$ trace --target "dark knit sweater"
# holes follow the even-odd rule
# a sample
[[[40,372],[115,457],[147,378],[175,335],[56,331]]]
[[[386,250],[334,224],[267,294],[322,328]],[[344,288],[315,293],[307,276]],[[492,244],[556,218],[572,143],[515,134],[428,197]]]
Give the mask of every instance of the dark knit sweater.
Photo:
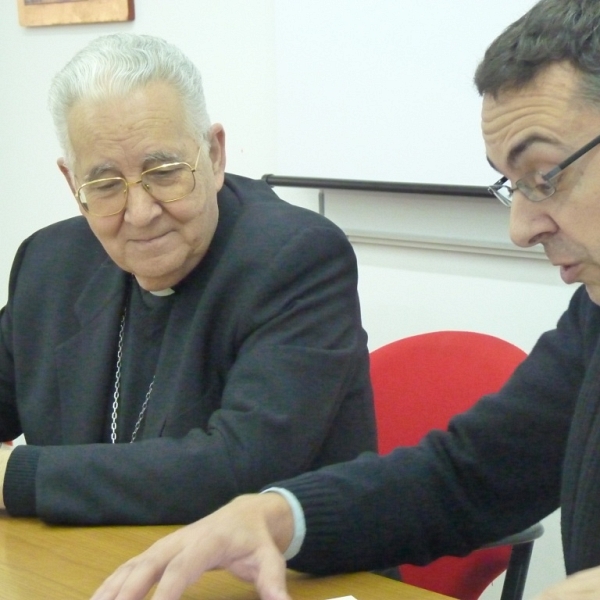
[[[483,398],[475,407],[452,421],[448,432],[433,432],[416,447],[402,448],[382,458],[368,452],[356,460],[275,484],[294,492],[304,508],[308,532],[300,554],[289,563],[292,568],[321,573],[378,568],[405,563],[424,564],[442,555],[463,555],[481,545],[530,526],[561,506],[564,550],[568,574],[600,564],[600,404],[598,342],[600,322],[600,308],[592,303],[583,287],[577,291],[556,329],[543,335],[531,353],[500,392]]]

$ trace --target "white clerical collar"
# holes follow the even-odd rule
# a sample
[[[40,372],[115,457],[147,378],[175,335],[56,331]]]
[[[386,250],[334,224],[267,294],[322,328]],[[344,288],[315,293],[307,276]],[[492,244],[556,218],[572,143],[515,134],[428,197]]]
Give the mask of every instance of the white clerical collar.
[[[149,293],[155,296],[162,297],[171,295],[175,293],[175,291],[171,288],[166,288],[166,289],[154,291],[150,291]]]

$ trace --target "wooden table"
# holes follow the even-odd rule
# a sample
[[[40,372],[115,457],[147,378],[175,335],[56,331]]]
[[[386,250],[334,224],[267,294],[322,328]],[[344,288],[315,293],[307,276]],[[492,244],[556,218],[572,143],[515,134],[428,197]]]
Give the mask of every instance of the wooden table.
[[[177,528],[171,526],[67,527],[46,525],[37,520],[9,518],[0,510],[0,600],[61,600],[88,599],[103,579],[125,560],[143,550],[153,542]],[[312,577],[289,571],[289,592],[295,600],[320,600],[352,594],[359,600],[443,600],[447,597],[393,581],[376,575],[365,573],[319,578]],[[183,598],[190,600],[257,600],[258,596],[253,587],[222,571],[214,571],[204,575],[199,582],[188,588]]]

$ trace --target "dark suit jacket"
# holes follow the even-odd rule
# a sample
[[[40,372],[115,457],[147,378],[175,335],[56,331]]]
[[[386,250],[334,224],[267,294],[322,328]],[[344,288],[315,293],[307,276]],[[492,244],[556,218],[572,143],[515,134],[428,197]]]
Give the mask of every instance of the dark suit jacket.
[[[373,569],[405,563],[424,564],[444,554],[463,555],[478,547],[529,527],[561,506],[563,542],[567,574],[600,565],[600,307],[592,302],[583,286],[577,291],[555,330],[545,333],[502,390],[479,401],[472,409],[452,420],[448,432],[434,431],[415,447],[399,448],[383,458],[367,453],[352,462],[332,466],[279,483],[297,495],[305,511],[307,534],[301,553],[289,563],[292,568],[320,572]]]
[[[113,384],[119,322],[128,278],[108,257],[82,217],[58,223],[34,234],[20,248],[11,273],[9,300],[0,319],[0,439],[11,439],[23,432],[29,445],[16,447],[9,462],[4,489],[7,510],[14,515],[37,515],[47,521],[81,523],[181,523],[198,519],[240,493],[255,491],[268,482],[356,456],[360,452],[374,447],[375,441],[366,338],[360,320],[354,252],[342,232],[322,216],[284,203],[263,183],[228,175],[219,200],[220,218],[214,240],[201,264],[179,285],[166,327],[141,437],[133,444],[102,444]]]

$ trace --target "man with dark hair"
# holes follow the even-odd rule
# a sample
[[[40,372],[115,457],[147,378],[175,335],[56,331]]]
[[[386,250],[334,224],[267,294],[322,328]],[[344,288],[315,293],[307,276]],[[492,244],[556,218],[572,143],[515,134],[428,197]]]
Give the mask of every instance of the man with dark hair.
[[[483,398],[474,408],[452,420],[448,432],[433,431],[418,447],[400,448],[383,458],[368,453],[355,460],[275,484],[273,492],[238,498],[216,513],[168,537],[124,565],[103,586],[93,600],[141,598],[155,580],[161,579],[154,599],[176,599],[187,584],[208,568],[223,567],[256,584],[263,600],[286,600],[283,551],[292,568],[321,573],[370,569],[405,563],[426,563],[442,555],[463,555],[486,543],[526,528],[561,506],[564,553],[568,578],[539,597],[556,600],[592,600],[600,597],[600,255],[600,2],[596,0],[542,0],[494,41],[477,70],[475,81],[483,100],[482,129],[489,163],[503,175],[489,190],[511,210],[510,233],[515,244],[525,247],[541,244],[566,284],[581,283],[555,329],[542,335],[534,349],[499,393]]]

